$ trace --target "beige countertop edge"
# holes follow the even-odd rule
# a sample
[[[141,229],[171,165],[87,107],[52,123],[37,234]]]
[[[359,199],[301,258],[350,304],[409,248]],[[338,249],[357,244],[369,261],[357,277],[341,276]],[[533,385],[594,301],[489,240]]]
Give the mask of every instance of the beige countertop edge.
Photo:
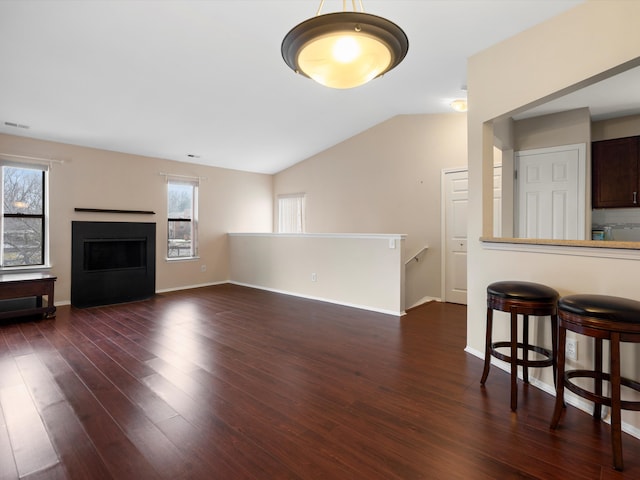
[[[633,250],[640,250],[640,242],[606,241],[580,240],[564,240],[542,239],[512,238],[480,237],[480,242],[495,243],[505,243],[531,245],[549,245],[558,246],[579,247],[602,248],[622,249]]]

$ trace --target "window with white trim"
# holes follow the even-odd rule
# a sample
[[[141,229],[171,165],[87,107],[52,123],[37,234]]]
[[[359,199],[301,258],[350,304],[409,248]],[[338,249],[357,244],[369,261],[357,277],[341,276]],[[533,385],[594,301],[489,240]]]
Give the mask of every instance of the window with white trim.
[[[1,233],[0,266],[3,270],[17,267],[42,266],[48,262],[48,208],[47,195],[48,165],[16,163],[0,160],[0,173],[2,189],[2,221],[0,227]]]
[[[294,194],[278,195],[278,224],[277,233],[305,233],[305,193],[298,194]]]
[[[167,258],[190,258],[197,257],[197,246],[198,180],[167,179],[168,216],[168,233]]]

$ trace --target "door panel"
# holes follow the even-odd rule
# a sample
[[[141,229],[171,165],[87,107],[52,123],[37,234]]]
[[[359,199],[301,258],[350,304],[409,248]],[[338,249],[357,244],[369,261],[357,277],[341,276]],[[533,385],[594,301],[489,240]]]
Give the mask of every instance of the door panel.
[[[517,227],[516,236],[522,238],[555,239],[585,239],[585,204],[584,193],[585,145],[581,144],[517,152],[515,165],[517,174],[516,184],[517,218],[515,223]]]
[[[445,238],[444,265],[444,285],[443,300],[448,302],[466,304],[467,300],[467,222],[468,200],[468,171],[445,172],[443,182],[445,211],[444,234]]]

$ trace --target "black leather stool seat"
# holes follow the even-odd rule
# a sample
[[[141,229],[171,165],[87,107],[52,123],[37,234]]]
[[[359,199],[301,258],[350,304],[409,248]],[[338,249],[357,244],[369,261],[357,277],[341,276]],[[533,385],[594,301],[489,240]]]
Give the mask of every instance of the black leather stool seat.
[[[558,346],[558,380],[556,384],[556,402],[551,424],[552,429],[557,428],[564,406],[564,388],[594,403],[593,417],[597,419],[601,419],[601,409],[603,405],[611,407],[611,432],[614,469],[623,470],[621,423],[621,410],[640,411],[640,401],[627,401],[621,399],[621,385],[640,393],[640,382],[621,376],[620,342],[640,343],[640,302],[622,297],[602,295],[577,294],[563,297],[558,302],[559,323]],[[567,330],[594,338],[594,370],[579,369],[566,370],[565,346]],[[603,340],[610,340],[610,373],[603,372]],[[582,387],[571,380],[575,378],[588,378],[593,380],[593,386],[591,390]],[[611,396],[603,394],[603,384],[606,380],[611,384]]]
[[[557,302],[559,295],[557,291],[550,287],[537,283],[522,281],[502,281],[491,283],[487,288],[487,319],[484,368],[480,384],[484,385],[488,376],[492,356],[511,364],[511,408],[514,412],[517,408],[517,367],[521,365],[523,372],[523,381],[528,384],[528,368],[552,366],[555,382],[556,366],[557,322]],[[529,331],[529,315],[544,316],[551,316],[552,344],[551,350],[530,344],[528,339]],[[493,317],[493,310],[509,312],[511,320],[510,325],[511,329],[510,340],[496,342],[492,341]],[[518,342],[518,315],[523,317],[522,342]],[[536,352],[543,359],[529,359],[529,352]],[[510,347],[510,354],[501,353],[498,349]],[[518,355],[518,349],[522,349],[522,359]]]
[[[559,297],[558,292],[552,288],[538,283],[519,281],[501,281],[490,284],[487,288],[487,294],[506,299],[530,301],[553,302],[557,301]]]
[[[619,322],[635,323],[640,324],[640,302],[626,298],[604,295],[579,294],[562,297],[559,301],[559,307],[565,311],[577,315]]]

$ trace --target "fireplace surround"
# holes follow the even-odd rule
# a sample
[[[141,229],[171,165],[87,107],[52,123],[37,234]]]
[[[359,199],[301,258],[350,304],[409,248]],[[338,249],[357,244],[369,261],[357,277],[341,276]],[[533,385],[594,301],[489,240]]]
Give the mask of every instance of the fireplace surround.
[[[80,308],[112,304],[145,299],[155,295],[155,270],[156,224],[148,222],[98,222],[72,221],[72,261],[71,304]]]

